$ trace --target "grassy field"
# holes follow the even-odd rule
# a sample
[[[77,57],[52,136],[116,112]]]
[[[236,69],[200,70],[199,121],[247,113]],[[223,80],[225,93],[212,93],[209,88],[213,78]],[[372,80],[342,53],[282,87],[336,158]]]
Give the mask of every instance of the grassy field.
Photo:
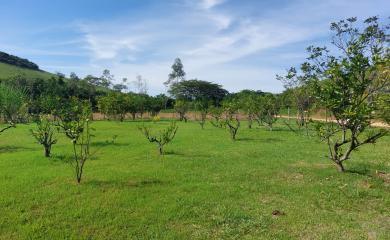
[[[157,154],[156,146],[148,142],[137,129],[139,122],[93,122],[96,129],[93,149],[98,149],[94,158],[86,163],[84,177],[80,185],[76,184],[72,169],[66,160],[71,154],[71,142],[63,137],[53,149],[53,157],[49,159],[43,158],[43,149],[35,143],[28,130],[34,125],[21,125],[0,135],[0,239],[390,239],[390,199],[389,182],[375,171],[390,172],[390,136],[383,138],[374,146],[366,146],[352,156],[351,162],[346,163],[347,173],[339,173],[326,157],[326,147],[315,139],[297,135],[279,125],[271,132],[263,128],[249,129],[243,124],[236,142],[231,141],[227,131],[207,125],[205,131],[195,122],[180,123],[176,138],[166,149],[167,155],[161,158]],[[118,134],[116,144],[105,142]],[[161,122],[153,125],[160,128],[168,122]],[[282,214],[272,215],[277,209]]]
[[[22,68],[4,63],[0,63],[0,79],[5,79],[16,76],[17,75],[24,75],[30,78],[37,78],[48,79],[52,76],[54,76],[53,74],[46,72],[36,71],[28,69]]]

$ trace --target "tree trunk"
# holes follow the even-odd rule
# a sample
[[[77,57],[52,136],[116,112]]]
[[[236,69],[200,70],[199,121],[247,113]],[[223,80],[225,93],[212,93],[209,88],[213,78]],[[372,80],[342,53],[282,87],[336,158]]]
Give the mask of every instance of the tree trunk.
[[[46,157],[50,157],[50,154],[51,150],[49,146],[45,146],[44,149],[45,158]]]
[[[160,145],[159,148],[159,154],[162,155],[163,155],[163,146]]]
[[[339,172],[345,172],[345,169],[342,163],[343,162],[335,162],[337,168]]]
[[[288,120],[290,123],[290,107],[288,107]]]

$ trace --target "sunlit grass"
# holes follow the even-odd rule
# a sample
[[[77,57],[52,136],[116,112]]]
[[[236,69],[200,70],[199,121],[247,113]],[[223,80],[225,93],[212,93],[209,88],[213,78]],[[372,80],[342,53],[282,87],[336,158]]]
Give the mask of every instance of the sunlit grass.
[[[94,157],[86,163],[84,176],[80,185],[76,183],[72,169],[67,162],[71,156],[71,143],[65,138],[61,137],[58,144],[54,145],[52,158],[43,158],[43,148],[34,142],[28,131],[34,125],[21,125],[0,135],[0,239],[228,239],[364,239],[374,236],[378,239],[385,239],[389,236],[390,194],[388,182],[377,171],[386,173],[390,171],[390,137],[383,138],[374,146],[365,146],[346,163],[347,173],[339,173],[326,157],[326,146],[313,138],[296,135],[279,124],[272,132],[264,128],[247,129],[244,122],[237,136],[238,140],[232,141],[227,130],[214,128],[209,123],[203,131],[196,122],[180,123],[176,138],[165,149],[167,155],[160,157],[154,144],[150,144],[136,128],[141,122],[94,122],[96,130],[92,152],[97,151]],[[148,123],[157,128],[169,122]],[[114,145],[110,141],[114,135],[118,136]],[[272,215],[278,209],[282,214]]]

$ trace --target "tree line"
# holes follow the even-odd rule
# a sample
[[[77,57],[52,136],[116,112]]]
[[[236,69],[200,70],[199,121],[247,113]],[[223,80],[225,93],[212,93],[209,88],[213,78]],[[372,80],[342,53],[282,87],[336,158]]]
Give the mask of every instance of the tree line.
[[[33,70],[40,70],[38,65],[26,59],[21,58],[13,55],[8,54],[4,52],[0,51],[0,62],[5,63],[16,66]]]

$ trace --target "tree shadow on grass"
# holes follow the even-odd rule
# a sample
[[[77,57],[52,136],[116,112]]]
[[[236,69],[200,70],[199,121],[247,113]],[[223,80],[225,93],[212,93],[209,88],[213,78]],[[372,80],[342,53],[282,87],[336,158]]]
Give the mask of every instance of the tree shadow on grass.
[[[57,162],[69,163],[71,162],[73,158],[72,159],[72,155],[58,154],[52,154],[51,157],[50,157],[52,161]]]
[[[168,183],[169,182],[165,182],[158,179],[144,179],[146,180],[136,181],[124,181],[104,180],[90,180],[85,182],[85,184],[90,185],[94,187],[105,188],[136,188],[152,186],[157,185],[164,185]]]
[[[184,153],[172,150],[166,150],[165,152],[164,150],[164,154],[165,156],[169,155],[184,156],[186,155]]]
[[[267,142],[285,142],[285,139],[279,138],[271,138],[273,137],[269,138],[262,139],[262,141]]]
[[[235,140],[239,142],[240,141],[250,141],[257,140],[255,138],[241,137],[240,137]]]
[[[279,138],[273,138],[273,137],[262,139],[264,138],[248,138],[242,137],[244,138],[239,138],[235,140],[238,141],[254,141],[261,142],[272,143],[281,142],[285,142],[285,139]]]
[[[10,153],[19,151],[28,150],[32,150],[32,148],[25,147],[15,146],[0,146],[0,153]]]
[[[122,143],[117,143],[110,141],[100,141],[98,142],[93,142],[92,141],[91,146],[98,147],[114,146],[127,146],[130,144]]]
[[[164,156],[174,156],[181,157],[181,160],[189,160],[189,161],[200,158],[209,158],[211,154],[207,153],[203,153],[199,151],[191,151],[181,152],[170,150],[169,151],[165,151],[164,155],[160,157],[163,161]]]
[[[371,176],[370,171],[367,169],[349,169],[345,170],[346,173],[355,174],[366,176]]]

